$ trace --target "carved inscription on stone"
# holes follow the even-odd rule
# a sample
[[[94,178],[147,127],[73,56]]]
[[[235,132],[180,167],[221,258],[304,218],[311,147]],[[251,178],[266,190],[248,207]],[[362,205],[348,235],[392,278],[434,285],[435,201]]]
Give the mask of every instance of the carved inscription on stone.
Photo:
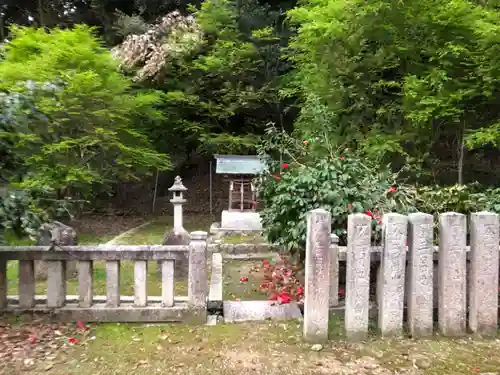
[[[471,251],[469,303],[469,325],[471,330],[478,333],[491,335],[495,335],[497,330],[498,312],[498,293],[499,271],[499,218],[497,214],[487,212],[471,213]]]
[[[348,238],[346,282],[346,300],[345,323],[347,337],[351,339],[361,339],[367,336],[368,330],[369,294],[370,280],[369,281],[370,266],[371,218],[363,214],[355,214],[348,217]]]

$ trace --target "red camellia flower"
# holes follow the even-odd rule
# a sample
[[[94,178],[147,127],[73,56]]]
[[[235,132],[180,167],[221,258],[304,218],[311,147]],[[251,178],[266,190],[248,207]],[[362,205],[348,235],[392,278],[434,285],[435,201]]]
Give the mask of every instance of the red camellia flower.
[[[382,225],[382,221],[380,219],[378,222],[378,225]]]
[[[303,143],[306,147],[307,146],[309,142],[306,140],[304,140]]]
[[[340,156],[340,160],[343,161],[345,160],[345,157],[344,156]]]
[[[300,287],[298,288],[297,289],[297,294],[299,295],[303,295],[304,293],[304,288]]]
[[[241,277],[240,280],[241,283],[244,283],[248,282],[248,277]]]
[[[85,328],[85,323],[81,321],[78,321],[77,324],[78,327],[81,328]]]
[[[35,335],[31,335],[28,339],[29,344],[36,344],[37,340],[37,337]]]
[[[278,298],[278,294],[276,293],[274,293],[270,295],[269,298],[270,301],[276,301]]]
[[[345,294],[345,290],[341,289],[339,291],[339,295],[344,295]]]
[[[71,337],[69,339],[68,337],[68,342],[72,345],[74,345],[78,343],[78,339]]]
[[[388,188],[387,192],[390,193],[394,193],[398,190],[394,187],[389,187],[391,188]]]
[[[292,300],[291,296],[289,296],[287,292],[282,292],[277,298],[279,304],[287,304],[291,302]]]
[[[281,167],[283,168],[281,169],[288,169],[289,168],[289,164],[285,163],[283,163]]]
[[[264,265],[268,265],[269,263],[269,262],[266,258],[263,262]]]
[[[371,217],[373,217],[373,213],[369,210],[368,210],[364,213],[367,215]]]

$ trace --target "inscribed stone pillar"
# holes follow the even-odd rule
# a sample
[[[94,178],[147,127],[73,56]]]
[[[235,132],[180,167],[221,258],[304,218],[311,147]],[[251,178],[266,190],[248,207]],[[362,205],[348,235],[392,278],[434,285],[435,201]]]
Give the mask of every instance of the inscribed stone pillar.
[[[382,288],[381,292],[378,318],[379,328],[383,336],[396,335],[401,335],[403,327],[404,294],[405,278],[406,256],[407,226],[407,217],[403,215],[395,213],[390,213],[383,216],[383,247],[381,257],[381,283]]]
[[[191,233],[191,238],[189,260],[188,298],[189,305],[196,307],[206,307],[208,294],[208,282],[207,259],[207,244],[208,232],[196,231]]]
[[[330,278],[331,282],[330,287],[330,306],[337,306],[339,302],[339,254],[338,256],[339,248],[339,238],[336,234],[331,234],[330,237],[331,241],[330,250]]]
[[[439,215],[439,248],[438,265],[439,269],[438,274],[438,299],[439,329],[442,334],[448,336],[464,335],[466,328],[466,217],[462,214],[451,212]]]
[[[469,327],[475,333],[479,333],[485,335],[496,335],[497,331],[498,315],[498,293],[499,271],[499,217],[497,214],[488,212],[471,213],[471,231],[470,235],[471,255],[471,268],[469,296]]]
[[[304,325],[303,328],[304,339],[309,342],[325,342],[328,338],[328,330],[330,287],[331,281],[330,277],[331,259],[330,243],[331,221],[331,216],[328,211],[321,209],[316,209],[308,212],[307,224],[306,260],[305,277]]]
[[[408,216],[409,223],[408,244],[409,259],[408,266],[408,282],[407,297],[408,323],[410,334],[414,337],[433,335],[433,294],[434,290],[433,233],[433,215],[422,213],[413,213]]]
[[[369,311],[370,269],[371,243],[371,218],[364,214],[353,214],[348,216],[348,238],[346,272],[346,289],[345,326],[347,338],[353,340],[360,340],[365,339],[368,335]]]

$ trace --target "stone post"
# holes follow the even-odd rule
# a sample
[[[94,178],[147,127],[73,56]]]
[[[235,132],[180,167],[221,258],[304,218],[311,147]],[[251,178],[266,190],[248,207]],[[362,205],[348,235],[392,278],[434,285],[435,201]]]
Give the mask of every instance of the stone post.
[[[498,294],[499,272],[499,217],[497,214],[488,212],[471,213],[471,235],[470,240],[471,250],[471,267],[469,299],[469,326],[472,332],[484,335],[496,335],[498,322]]]
[[[408,216],[409,224],[408,249],[409,254],[408,271],[407,307],[408,309],[408,325],[410,333],[413,337],[419,337],[432,335],[433,331],[433,324],[434,264],[433,257],[434,251],[433,246],[433,215],[422,213],[413,213]]]
[[[352,214],[348,216],[348,236],[346,270],[346,288],[345,321],[346,337],[350,340],[362,340],[367,338],[369,325],[369,306],[371,246],[371,218],[364,214]]]
[[[438,314],[439,328],[442,335],[449,336],[455,336],[464,334],[466,330],[466,219],[465,215],[452,212],[439,215],[439,235],[438,272]]]
[[[405,286],[406,248],[405,243],[407,239],[407,217],[403,215],[395,213],[389,213],[383,216],[383,247],[381,256],[380,273],[380,285],[376,285],[382,288],[380,295],[378,321],[380,330],[383,336],[388,336],[392,335],[397,336],[402,335],[403,327],[404,294]]]
[[[191,307],[206,307],[208,294],[208,283],[207,260],[207,244],[208,232],[196,231],[191,233],[191,239],[189,259],[189,269],[188,292],[188,302]]]
[[[339,248],[339,237],[335,234],[332,233],[330,236],[331,241],[330,254],[331,252],[330,265],[330,278],[331,282],[330,289],[330,296],[329,298],[330,302],[330,306],[337,306],[339,302],[339,260],[338,256]]]
[[[174,183],[168,190],[174,195],[170,201],[173,205],[174,211],[174,219],[173,228],[165,233],[163,245],[189,245],[191,239],[189,233],[183,228],[183,213],[182,206],[186,201],[182,195],[188,190],[182,183],[180,176],[176,176]],[[174,274],[176,279],[185,279],[188,274],[188,254],[183,254],[180,260],[175,262],[175,269]],[[161,270],[161,261],[158,268]]]
[[[317,343],[327,341],[328,337],[329,305],[331,277],[330,276],[331,262],[330,238],[331,228],[331,216],[328,211],[321,209],[316,209],[309,212],[307,219],[306,265],[305,270],[305,290],[303,334],[306,341]]]

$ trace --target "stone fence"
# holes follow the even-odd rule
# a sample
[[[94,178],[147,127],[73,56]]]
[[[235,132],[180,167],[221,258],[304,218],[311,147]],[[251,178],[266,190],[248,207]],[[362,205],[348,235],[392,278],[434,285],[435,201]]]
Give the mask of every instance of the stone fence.
[[[178,321],[206,322],[208,289],[207,254],[207,232],[191,232],[191,244],[184,246],[170,246],[152,245],[141,246],[109,245],[48,247],[40,246],[0,246],[0,313],[54,313],[65,321],[110,322],[145,322]],[[188,292],[187,299],[174,296],[174,263],[186,255],[189,257]],[[148,298],[147,287],[147,261],[161,261],[162,293],[161,298]],[[133,299],[120,295],[120,261],[134,261],[134,295]],[[106,261],[106,296],[93,296],[93,265],[93,261]],[[48,262],[47,295],[41,298],[35,295],[36,288],[34,263],[41,260]],[[78,261],[78,296],[66,296],[66,263],[70,261]],[[11,260],[19,260],[18,284],[19,296],[8,296],[7,263]]]
[[[328,339],[328,323],[333,311],[343,311],[346,338],[360,341],[368,336],[369,318],[374,315],[377,319],[377,330],[384,336],[398,336],[403,334],[404,318],[410,335],[416,337],[432,335],[434,331],[434,301],[437,301],[437,329],[442,336],[458,336],[470,332],[485,335],[496,335],[498,322],[499,268],[499,215],[485,211],[470,215],[470,246],[466,245],[467,219],[465,215],[451,212],[439,215],[439,247],[434,247],[433,230],[433,216],[425,213],[415,213],[407,216],[394,213],[383,215],[383,246],[371,247],[371,218],[364,214],[353,214],[348,217],[348,245],[346,251],[339,251],[337,236],[331,234],[331,215],[326,211],[317,208],[309,213],[307,227],[304,320],[304,336],[307,341],[320,342]],[[339,263],[343,259],[346,263],[345,304],[339,304]],[[376,285],[370,285],[370,262],[380,259],[376,277]],[[376,290],[374,301],[370,301],[370,288]]]

